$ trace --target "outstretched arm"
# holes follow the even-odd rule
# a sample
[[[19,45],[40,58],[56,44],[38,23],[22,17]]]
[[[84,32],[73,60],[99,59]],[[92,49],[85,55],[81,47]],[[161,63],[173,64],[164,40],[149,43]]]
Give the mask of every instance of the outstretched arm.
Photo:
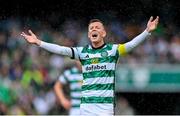
[[[124,44],[119,44],[118,49],[120,55],[126,54],[126,53],[130,51],[134,48],[136,47],[141,43],[150,35],[152,31],[156,29],[159,21],[159,17],[157,15],[156,19],[153,20],[153,17],[151,16],[147,24],[147,26],[144,32],[139,35],[133,39],[131,41]]]
[[[40,47],[45,49],[50,52],[58,54],[67,56],[72,57],[72,49],[68,47],[58,45],[45,42],[42,41],[38,39],[36,35],[30,30],[29,31],[28,30],[29,34],[27,34],[23,32],[21,34],[28,43],[33,44],[40,46]]]

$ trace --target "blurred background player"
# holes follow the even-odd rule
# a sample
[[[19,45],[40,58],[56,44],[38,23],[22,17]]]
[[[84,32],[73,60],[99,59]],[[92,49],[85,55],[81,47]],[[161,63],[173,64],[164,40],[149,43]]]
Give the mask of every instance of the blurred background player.
[[[79,115],[80,113],[80,109],[81,95],[81,91],[82,79],[83,79],[81,71],[81,67],[80,62],[76,61],[74,66],[69,69],[65,70],[63,74],[59,76],[59,78],[55,84],[54,87],[54,89],[58,99],[63,107],[67,110],[69,111],[69,115]],[[69,100],[66,94],[65,96],[65,92],[63,90],[63,86],[69,84],[70,92],[70,98]]]

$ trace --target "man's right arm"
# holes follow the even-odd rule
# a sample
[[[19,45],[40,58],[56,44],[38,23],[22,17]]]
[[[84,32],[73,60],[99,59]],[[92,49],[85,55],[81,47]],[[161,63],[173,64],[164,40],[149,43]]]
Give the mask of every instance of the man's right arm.
[[[58,45],[45,42],[42,41],[38,39],[36,35],[30,30],[29,31],[28,30],[29,34],[27,34],[23,32],[22,31],[21,36],[23,36],[26,41],[31,44],[34,44],[41,47],[42,48],[43,48],[48,51],[54,53],[67,56],[72,57],[73,57],[73,52],[72,48],[67,47]]]
[[[57,44],[53,44],[41,41],[41,44],[39,45],[42,49],[43,48],[48,51],[54,53],[67,56],[72,57],[72,48],[58,45]]]

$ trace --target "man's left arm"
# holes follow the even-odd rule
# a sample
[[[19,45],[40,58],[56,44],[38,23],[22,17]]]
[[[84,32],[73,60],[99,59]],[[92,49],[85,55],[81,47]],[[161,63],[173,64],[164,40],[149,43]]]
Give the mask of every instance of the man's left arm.
[[[143,32],[137,36],[129,42],[128,42],[124,44],[119,44],[118,47],[118,51],[120,55],[123,55],[129,52],[134,48],[136,47],[141,43],[148,37],[149,37],[150,34],[151,36],[151,32],[157,28],[157,25],[159,21],[159,17],[157,15],[156,19],[153,20],[153,17],[151,16],[147,24],[147,27],[144,32]]]

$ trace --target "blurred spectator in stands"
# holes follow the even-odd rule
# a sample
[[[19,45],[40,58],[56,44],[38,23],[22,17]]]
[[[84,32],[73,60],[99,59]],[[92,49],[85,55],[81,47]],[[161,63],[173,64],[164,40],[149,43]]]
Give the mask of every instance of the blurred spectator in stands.
[[[171,40],[170,47],[170,51],[173,57],[174,61],[174,63],[180,63],[180,35],[176,35],[172,37]]]

